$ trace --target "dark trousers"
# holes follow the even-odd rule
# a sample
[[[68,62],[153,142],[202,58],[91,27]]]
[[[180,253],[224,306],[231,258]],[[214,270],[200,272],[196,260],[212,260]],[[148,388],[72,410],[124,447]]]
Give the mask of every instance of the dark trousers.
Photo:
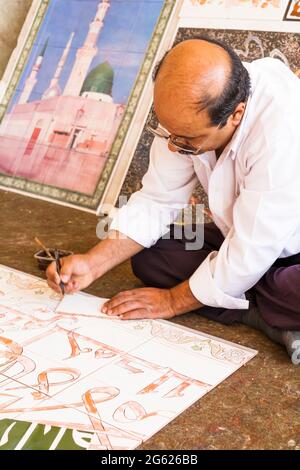
[[[171,226],[170,239],[161,239],[149,249],[145,249],[132,258],[132,266],[134,274],[148,286],[160,288],[170,288],[189,278],[211,251],[218,250],[225,239],[214,223],[204,225],[204,246],[198,250],[185,250],[185,244],[192,241],[183,237],[179,239],[174,239],[174,227]],[[252,289],[245,294],[247,298],[253,298],[258,307],[262,317],[268,325],[282,329],[300,330],[300,253],[291,257],[278,259]],[[246,310],[205,307],[195,311],[207,318],[226,324],[237,322],[242,322],[242,315]]]

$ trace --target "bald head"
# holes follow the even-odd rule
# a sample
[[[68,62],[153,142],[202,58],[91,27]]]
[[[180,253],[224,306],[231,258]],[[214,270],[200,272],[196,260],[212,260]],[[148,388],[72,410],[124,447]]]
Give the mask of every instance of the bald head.
[[[192,107],[197,105],[208,94],[213,99],[220,95],[231,73],[231,65],[230,58],[227,52],[218,45],[202,40],[195,40],[183,41],[173,48],[166,56],[162,64],[156,79],[155,90],[155,98],[160,99],[168,95],[179,104]]]
[[[194,120],[201,114],[204,125],[208,126],[216,124],[210,113],[210,107],[218,103],[228,87],[233,73],[234,59],[241,69],[243,67],[239,59],[233,51],[227,46],[209,39],[191,39],[182,42],[171,49],[164,58],[160,66],[155,79],[154,96],[154,107],[161,124],[175,132],[175,127],[181,128],[180,135],[186,135]],[[177,116],[178,125],[174,125],[173,115]],[[234,98],[229,95],[229,99]]]

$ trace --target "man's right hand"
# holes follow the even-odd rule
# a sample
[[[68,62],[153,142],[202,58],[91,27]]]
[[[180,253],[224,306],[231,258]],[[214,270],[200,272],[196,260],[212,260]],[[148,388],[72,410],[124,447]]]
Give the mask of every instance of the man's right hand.
[[[62,293],[59,285],[61,281],[65,284],[65,292],[70,293],[78,291],[85,288],[95,280],[90,263],[90,257],[86,254],[79,255],[81,254],[60,258],[61,266],[61,275],[59,276],[56,269],[56,263],[52,262],[48,267],[46,271],[47,281],[49,286],[58,293]]]

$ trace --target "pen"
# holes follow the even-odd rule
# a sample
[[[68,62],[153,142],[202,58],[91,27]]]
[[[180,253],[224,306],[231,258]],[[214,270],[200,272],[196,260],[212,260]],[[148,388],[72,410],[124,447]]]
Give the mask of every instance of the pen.
[[[60,276],[61,265],[59,257],[58,250],[54,250],[55,259],[56,263],[56,268],[57,272],[59,275]],[[65,293],[65,285],[61,280],[59,286],[60,288],[63,296]]]

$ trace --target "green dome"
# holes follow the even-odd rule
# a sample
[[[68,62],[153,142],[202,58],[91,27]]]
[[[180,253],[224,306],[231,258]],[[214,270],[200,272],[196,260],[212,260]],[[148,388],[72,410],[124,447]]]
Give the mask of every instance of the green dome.
[[[105,61],[90,71],[85,80],[82,87],[80,94],[82,94],[85,92],[92,92],[101,93],[112,96],[112,89],[114,76],[114,72],[110,64],[106,61]]]

